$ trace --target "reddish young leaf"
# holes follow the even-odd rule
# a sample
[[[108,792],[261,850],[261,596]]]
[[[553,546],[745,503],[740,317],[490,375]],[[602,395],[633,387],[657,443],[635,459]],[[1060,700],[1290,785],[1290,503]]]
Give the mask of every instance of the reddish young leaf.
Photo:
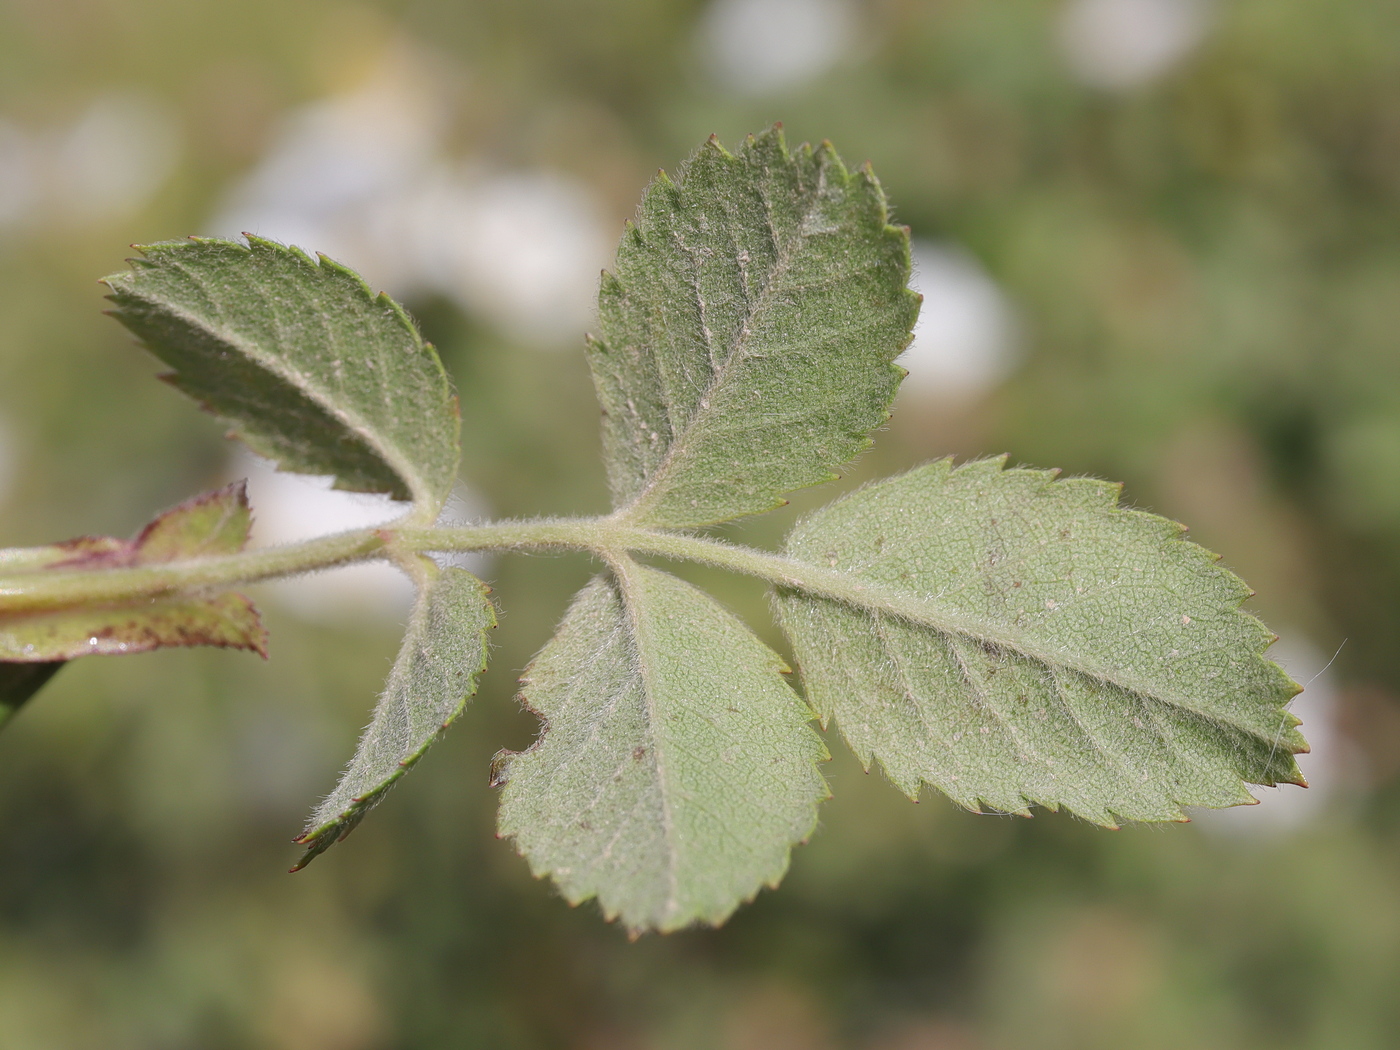
[[[266,633],[251,602],[240,594],[228,593],[215,596],[181,595],[95,607],[87,606],[23,612],[0,616],[0,661],[39,663],[65,660],[84,655],[118,655],[169,647],[208,645],[252,650],[266,656]],[[80,571],[136,567],[239,552],[247,542],[252,520],[243,482],[192,498],[159,516],[130,541],[109,537],[82,537],[52,546],[0,552],[0,566],[14,573]]]

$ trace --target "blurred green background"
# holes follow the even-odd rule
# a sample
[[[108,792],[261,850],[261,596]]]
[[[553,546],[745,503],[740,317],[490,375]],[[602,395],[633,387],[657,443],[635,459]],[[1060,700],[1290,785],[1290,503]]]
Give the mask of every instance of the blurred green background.
[[[1274,651],[1310,689],[1296,702],[1316,750],[1304,763],[1313,789],[1263,792],[1264,805],[1179,825],[1104,832],[1058,814],[1026,820],[965,814],[936,796],[915,807],[831,742],[833,800],[779,892],[765,892],[723,928],[629,941],[590,905],[570,910],[494,833],[489,756],[528,744],[535,726],[512,702],[513,681],[591,569],[583,559],[515,556],[477,564],[498,594],[502,620],[483,692],[457,727],[349,840],[293,878],[291,838],[349,754],[397,645],[403,590],[374,572],[259,593],[273,637],[272,661],[213,651],[76,662],[0,736],[0,1048],[7,1050],[315,1050],[605,1048],[612,1050],[1092,1050],[1096,1048],[1393,1048],[1400,1045],[1400,7],[1391,0],[651,0],[0,0],[0,545],[28,545],[86,532],[129,534],[165,505],[249,472],[263,540],[355,524],[388,510],[268,477],[173,391],[102,309],[98,276],[120,268],[129,243],[248,229],[331,253],[407,301],[457,378],[466,439],[458,517],[590,513],[606,508],[592,392],[579,347],[597,274],[648,179],[716,132],[726,143],[781,119],[791,140],[831,138],[850,164],[870,159],[913,237],[926,309],[894,420],[842,486],[939,456],[1007,452],[1016,461],[1125,480],[1128,501],[1184,521],[1259,591],[1252,608],[1284,637]],[[696,574],[775,643],[762,592],[744,581]],[[766,545],[834,485],[730,533]]]

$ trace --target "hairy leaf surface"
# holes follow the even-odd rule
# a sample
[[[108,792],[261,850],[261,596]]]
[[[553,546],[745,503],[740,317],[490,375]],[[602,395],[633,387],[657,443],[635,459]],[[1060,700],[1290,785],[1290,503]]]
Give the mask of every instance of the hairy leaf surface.
[[[0,659],[38,663],[90,655],[122,655],[162,648],[206,645],[253,650],[265,656],[267,635],[251,602],[241,594],[226,593],[212,596],[175,596],[113,604],[0,614]],[[252,521],[243,482],[197,496],[158,516],[132,541],[109,537],[84,537],[49,546],[0,551],[0,570],[10,574],[131,568],[236,553],[246,545]]]
[[[233,425],[233,434],[287,471],[336,476],[338,487],[411,499],[435,515],[449,494],[457,469],[459,424],[456,400],[436,352],[422,338],[401,307],[384,294],[375,295],[353,271],[321,255],[319,265],[297,249],[249,236],[247,244],[203,238],[145,246],[129,272],[108,277],[114,316],[174,371],[164,378]]]
[[[1228,806],[1252,801],[1243,784],[1303,783],[1292,755],[1307,748],[1284,706],[1299,688],[1263,654],[1273,636],[1238,607],[1249,591],[1207,551],[1181,539],[1182,525],[1116,505],[1120,487],[1091,479],[1056,480],[1052,472],[1006,468],[993,459],[954,468],[945,460],[860,490],[801,522],[787,542],[790,556],[852,576],[863,587],[857,603],[843,603],[783,590],[774,599],[783,625],[793,642],[808,698],[825,721],[833,716],[866,767],[877,758],[895,784],[914,798],[925,781],[968,808],[1023,812],[1030,805],[1063,806],[1096,823],[1182,819],[1181,805]]]
[[[466,570],[449,567],[434,579],[418,597],[410,623],[384,691],[350,765],[333,792],[318,807],[297,842],[307,847],[295,871],[345,837],[403,774],[417,762],[442,731],[458,717],[477,688],[477,678],[487,664],[487,632],[497,624],[487,586]]]
[[[812,713],[784,682],[782,660],[709,596],[668,574],[624,560],[618,563],[615,578],[597,577],[579,594],[557,633],[522,677],[523,701],[543,719],[541,739],[527,752],[499,756],[496,782],[504,782],[499,828],[514,838],[536,874],[550,874],[573,903],[596,896],[608,918],[619,917],[630,930],[673,930],[695,922],[719,923],[764,885],[775,885],[786,869],[791,845],[810,834],[827,788],[815,765],[829,756],[809,722]]]
[[[848,173],[829,143],[789,153],[779,129],[773,128],[729,154],[713,137],[672,179],[660,173],[619,246],[614,274],[604,274],[599,300],[601,335],[590,343],[589,359],[604,412],[604,452],[615,502],[638,521],[663,526],[700,526],[779,507],[786,491],[830,480],[835,469],[869,445],[868,431],[884,423],[903,370],[891,363],[909,340],[919,298],[906,288],[910,267],[907,230],[889,225],[884,194],[869,169]]]

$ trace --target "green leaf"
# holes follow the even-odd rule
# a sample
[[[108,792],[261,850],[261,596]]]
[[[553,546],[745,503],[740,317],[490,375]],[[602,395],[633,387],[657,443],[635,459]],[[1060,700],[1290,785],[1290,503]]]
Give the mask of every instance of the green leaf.
[[[0,662],[0,728],[64,666],[65,660],[39,663],[22,663]]]
[[[238,593],[228,593],[212,598],[145,601],[138,605],[62,610],[0,618],[0,659],[32,661],[64,660],[86,655],[125,655],[172,647],[208,646],[252,650],[266,657],[266,635],[252,602]]]
[[[617,252],[616,275],[604,274],[599,300],[601,335],[589,345],[589,359],[604,412],[604,450],[615,502],[637,523],[680,527],[710,524],[780,506],[786,491],[831,480],[836,469],[869,445],[868,431],[884,423],[903,371],[891,362],[908,343],[920,300],[906,286],[910,272],[907,229],[889,225],[885,198],[869,167],[849,174],[828,142],[789,153],[777,126],[729,153],[713,137],[671,180],[662,172],[649,189]]]
[[[809,723],[811,712],[785,682],[783,661],[713,599],[669,574],[624,559],[614,563],[615,578],[597,577],[578,595],[557,633],[522,676],[522,702],[542,719],[542,737],[525,753],[498,755],[494,780],[504,785],[498,830],[514,838],[537,875],[551,875],[572,903],[597,896],[607,918],[619,917],[630,930],[673,930],[695,922],[718,924],[764,885],[775,886],[786,870],[790,846],[812,833],[818,804],[829,794],[815,764],[829,756]]]
[[[403,643],[382,695],[350,765],[333,792],[318,807],[297,842],[307,847],[294,872],[347,835],[400,777],[419,760],[436,738],[461,714],[477,687],[477,678],[487,664],[487,632],[497,624],[487,586],[465,570],[450,567],[437,574],[419,595]]]
[[[321,255],[319,265],[301,251],[249,235],[247,245],[209,238],[144,246],[129,272],[108,277],[114,316],[175,371],[163,378],[232,424],[232,434],[288,471],[336,476],[338,487],[414,500],[425,518],[437,515],[457,476],[459,425],[456,400],[434,348],[425,343],[401,307],[381,292],[377,297],[353,271]]]
[[[800,523],[787,542],[791,557],[847,574],[861,586],[857,602],[842,603],[783,590],[775,598],[782,624],[793,641],[808,698],[824,720],[833,717],[866,767],[877,758],[895,784],[913,798],[926,781],[968,808],[1023,812],[1032,804],[1063,807],[1106,827],[1124,820],[1181,820],[1181,805],[1217,807],[1252,802],[1243,784],[1304,783],[1292,756],[1307,747],[1285,705],[1300,689],[1263,654],[1273,636],[1238,607],[1250,592],[1207,551],[1181,539],[1184,526],[1116,505],[1120,487],[1091,479],[1056,480],[1053,472],[1005,468],[1001,459],[953,467],[945,460],[860,490]]]
[[[267,634],[252,603],[239,593],[226,593],[214,596],[178,596],[96,606],[91,605],[0,614],[0,660],[39,663],[88,655],[124,655],[161,648],[206,645],[252,650],[266,657]],[[0,568],[11,574],[131,568],[240,552],[247,543],[252,520],[243,482],[193,498],[158,516],[131,541],[108,537],[84,537],[51,546],[0,551]]]

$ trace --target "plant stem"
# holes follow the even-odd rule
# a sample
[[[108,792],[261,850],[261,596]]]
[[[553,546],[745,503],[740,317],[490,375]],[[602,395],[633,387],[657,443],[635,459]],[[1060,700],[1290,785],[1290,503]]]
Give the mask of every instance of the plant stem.
[[[0,616],[89,605],[109,605],[181,594],[201,593],[369,560],[390,560],[403,567],[415,556],[430,552],[549,549],[586,551],[606,561],[611,554],[628,553],[695,561],[761,578],[772,583],[859,604],[865,586],[844,575],[778,555],[702,537],[647,530],[605,518],[506,522],[461,528],[412,527],[394,523],[381,527],[340,533],[295,544],[194,560],[109,569],[49,569],[0,575]]]
[[[705,537],[651,530],[618,524],[610,518],[567,521],[519,527],[530,532],[530,540],[512,546],[549,546],[587,550],[606,560],[609,554],[618,552],[692,561],[760,578],[772,584],[860,606],[870,606],[874,599],[889,608],[910,604],[908,597],[885,594],[882,589],[835,570],[795,560],[785,556]],[[420,550],[476,550],[480,529],[427,529],[401,531],[399,541]],[[537,537],[543,541],[550,527],[557,530],[555,541],[533,542]],[[927,614],[927,604],[921,604],[922,613]],[[507,545],[497,543],[490,545],[499,548]]]
[[[369,529],[330,535],[301,543],[194,560],[98,570],[50,569],[0,576],[0,615],[38,610],[119,603],[137,599],[205,591],[331,567],[384,556],[386,537],[380,530]]]
[[[466,551],[541,548],[600,550],[598,530],[592,518],[570,521],[506,522],[471,528],[400,528],[397,524],[340,533],[295,544],[186,561],[104,569],[50,569],[12,572],[0,575],[0,616],[43,610],[124,603],[135,600],[212,591],[272,578],[291,576],[368,560],[387,559],[403,565],[414,555],[429,551]]]

